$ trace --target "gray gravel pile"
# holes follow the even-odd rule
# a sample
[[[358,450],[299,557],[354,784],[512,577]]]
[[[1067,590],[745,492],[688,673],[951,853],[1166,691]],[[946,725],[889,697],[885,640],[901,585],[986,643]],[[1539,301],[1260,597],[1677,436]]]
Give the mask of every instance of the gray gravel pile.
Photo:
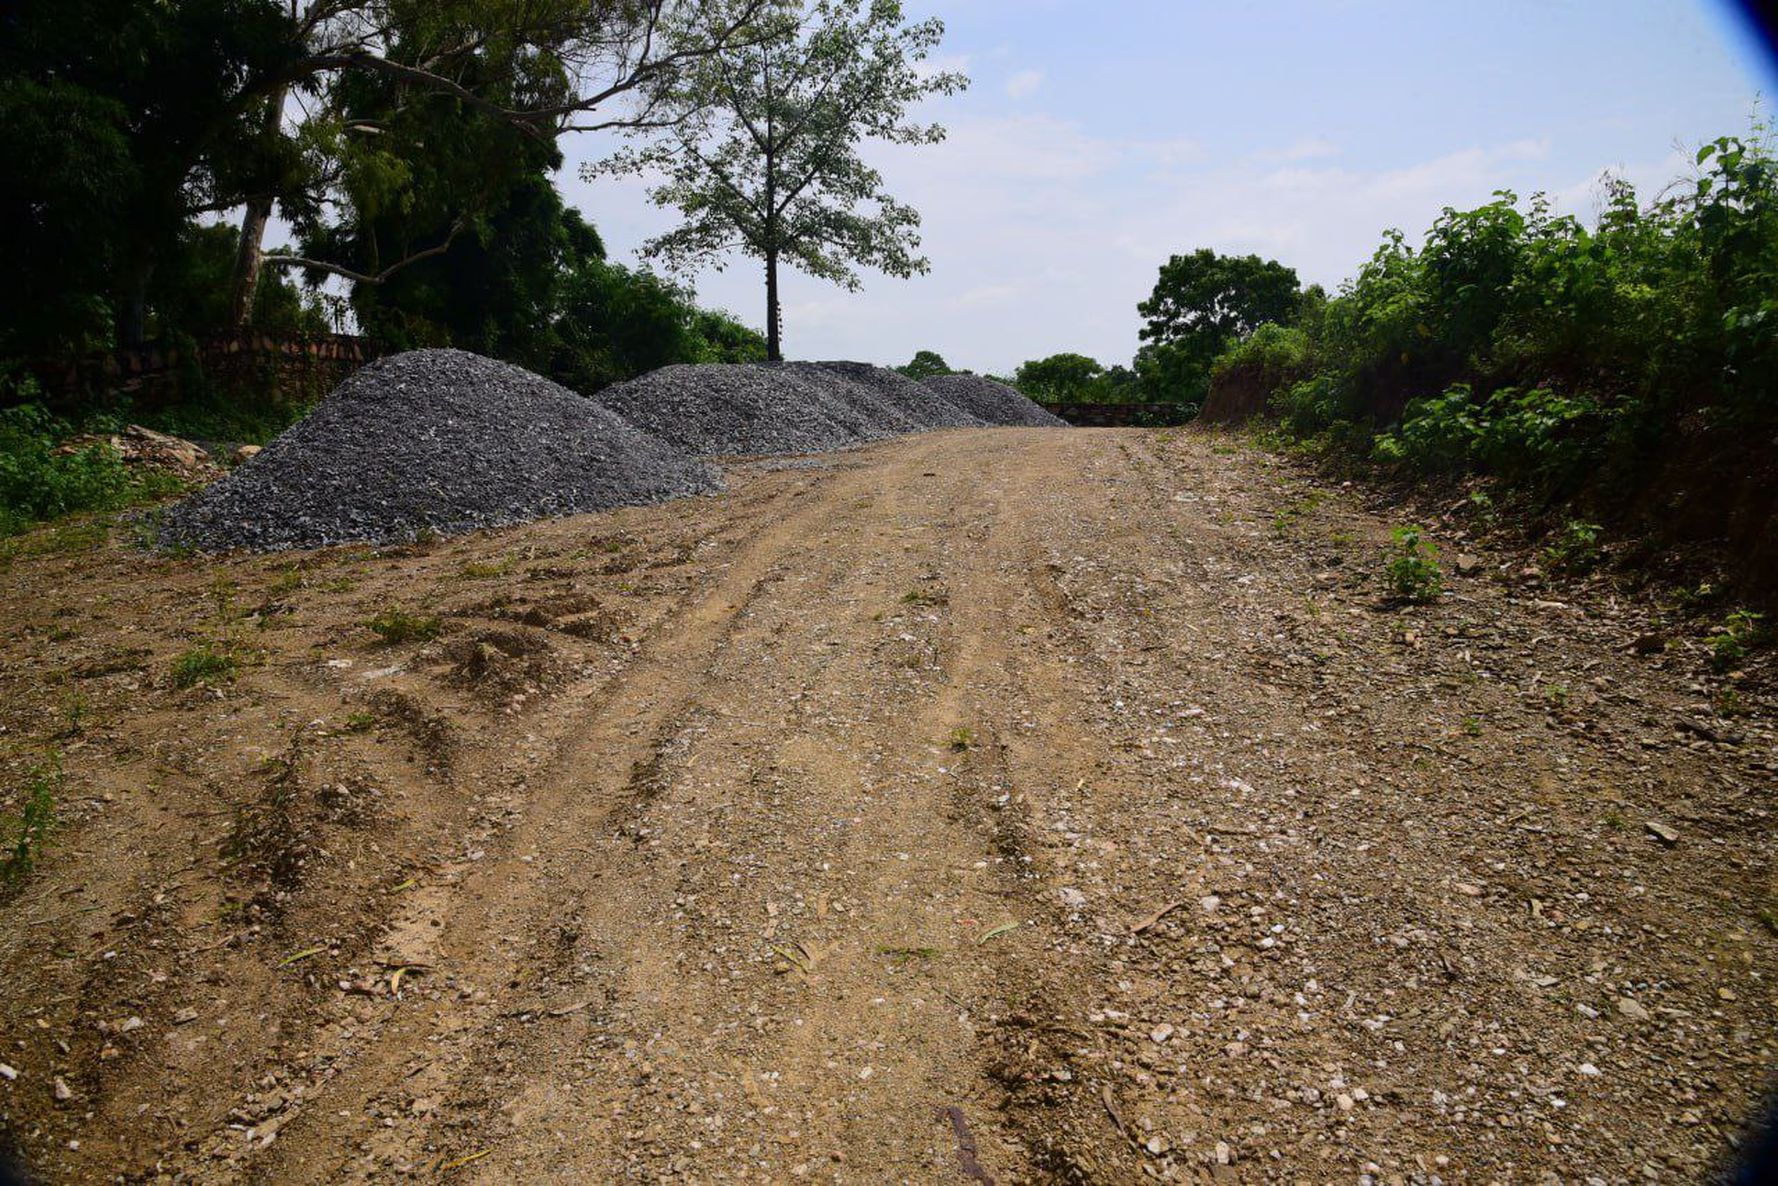
[[[597,399],[641,428],[691,453],[712,456],[744,456],[820,452],[936,427],[977,426],[982,422],[900,376],[863,363],[792,363],[786,364],[672,365],[600,392]]]
[[[924,386],[991,426],[1066,427],[1066,422],[1046,410],[1012,387],[977,375],[951,374],[925,379]]]
[[[828,384],[835,395],[863,409],[872,410],[883,425],[896,425],[893,432],[914,432],[956,427],[981,427],[985,422],[936,391],[893,370],[859,362],[830,361],[807,363],[785,363],[785,369]]]
[[[444,533],[658,501],[718,489],[718,473],[588,399],[516,366],[457,350],[422,350],[391,356],[357,371],[310,414],[230,475],[168,511],[162,526],[162,542],[208,550],[308,547],[348,541],[384,542],[411,538],[424,529]]]

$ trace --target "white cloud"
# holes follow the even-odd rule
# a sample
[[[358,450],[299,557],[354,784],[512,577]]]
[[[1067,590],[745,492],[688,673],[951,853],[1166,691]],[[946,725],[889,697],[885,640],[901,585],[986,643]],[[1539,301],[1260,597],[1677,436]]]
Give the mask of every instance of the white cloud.
[[[1005,91],[1008,96],[1017,99],[1023,98],[1035,92],[1044,81],[1044,72],[1033,69],[1025,69],[1017,72],[1010,76],[1005,84]]]

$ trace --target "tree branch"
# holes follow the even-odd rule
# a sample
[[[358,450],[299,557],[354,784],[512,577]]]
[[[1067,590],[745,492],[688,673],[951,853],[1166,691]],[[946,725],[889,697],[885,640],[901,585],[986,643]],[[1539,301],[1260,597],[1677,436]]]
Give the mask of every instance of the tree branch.
[[[339,264],[288,254],[268,254],[262,257],[262,265],[286,267],[298,267],[326,272],[361,284],[380,285],[398,272],[419,261],[444,254],[465,227],[465,223],[460,219],[455,223],[446,238],[439,244],[408,256],[377,273],[371,274],[359,272]]]

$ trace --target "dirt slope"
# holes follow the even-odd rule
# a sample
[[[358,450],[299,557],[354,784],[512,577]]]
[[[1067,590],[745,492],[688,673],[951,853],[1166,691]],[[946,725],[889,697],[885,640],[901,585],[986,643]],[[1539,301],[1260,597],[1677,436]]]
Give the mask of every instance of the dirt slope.
[[[947,1182],[1696,1180],[1725,1153],[1774,1059],[1773,727],[1765,705],[1729,725],[1707,715],[1693,662],[1634,654],[1636,607],[1561,601],[1477,575],[1432,609],[1379,608],[1375,558],[1392,524],[1263,455],[1189,433],[961,430],[736,472],[730,494],[471,536],[425,547],[213,562],[38,546],[0,575],[6,786],[49,746],[62,751],[61,830],[39,869],[0,910],[0,1103],[6,1139],[52,1181],[742,1181]],[[235,680],[177,689],[171,665],[204,639],[250,656]],[[363,623],[393,603],[442,619],[436,639],[385,645]]]

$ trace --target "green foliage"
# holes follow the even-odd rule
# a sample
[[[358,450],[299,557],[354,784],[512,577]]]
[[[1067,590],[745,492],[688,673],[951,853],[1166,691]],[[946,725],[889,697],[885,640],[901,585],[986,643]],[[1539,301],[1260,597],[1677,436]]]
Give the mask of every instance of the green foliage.
[[[417,641],[428,641],[438,636],[442,630],[442,621],[438,616],[417,614],[408,611],[399,606],[389,606],[380,611],[364,624],[386,643],[393,645]]]
[[[0,409],[0,536],[15,534],[41,521],[79,511],[112,509],[126,504],[136,486],[115,451],[101,444],[71,453],[57,453],[57,444],[70,433],[68,426],[55,420],[37,404]]]
[[[1294,320],[1303,303],[1295,270],[1257,256],[1223,256],[1205,248],[1188,255],[1174,255],[1162,266],[1152,295],[1137,307],[1146,322],[1139,335],[1147,345],[1138,355],[1136,368],[1150,397],[1156,401],[1202,404],[1214,364],[1225,350],[1266,323],[1286,323]]]
[[[1088,399],[1096,384],[1105,374],[1105,368],[1097,360],[1075,353],[1058,353],[1043,359],[1026,362],[1018,368],[1014,381],[1019,390],[1033,399],[1043,402],[1073,402]]]
[[[1268,329],[1224,348],[1213,373],[1230,376],[1267,370],[1271,408],[1285,434],[1332,454],[1364,456],[1414,478],[1490,477],[1534,504],[1557,505],[1583,495],[1601,508],[1642,506],[1637,497],[1677,457],[1708,456],[1713,467],[1707,484],[1689,479],[1701,502],[1733,505],[1733,491],[1754,480],[1778,423],[1778,169],[1765,128],[1757,125],[1751,137],[1714,140],[1698,153],[1699,174],[1643,206],[1626,182],[1608,180],[1596,226],[1556,214],[1542,195],[1523,203],[1507,191],[1473,210],[1445,209],[1417,249],[1395,230],[1333,298],[1301,301],[1288,340]],[[1584,565],[1598,543],[1564,535],[1557,544],[1565,565]]]
[[[56,800],[63,782],[59,755],[51,752],[31,770],[17,800],[16,818],[0,823],[0,842],[5,845],[0,851],[0,885],[15,887],[35,867],[55,827],[56,817]]]
[[[1596,566],[1601,558],[1599,540],[1601,525],[1570,518],[1556,534],[1552,542],[1543,549],[1543,560],[1553,571],[1584,572]]]
[[[233,679],[238,670],[239,661],[228,647],[222,644],[206,641],[193,646],[175,659],[171,669],[171,678],[175,687],[183,689],[203,684]]]
[[[1387,588],[1392,597],[1407,603],[1427,603],[1435,600],[1442,594],[1443,580],[1436,546],[1424,538],[1419,528],[1404,525],[1392,531],[1392,546],[1386,558],[1384,575]]]
[[[1710,650],[1712,664],[1719,670],[1727,670],[1743,662],[1751,651],[1770,642],[1772,634],[1762,614],[1742,609],[1728,614],[1719,626],[1705,641]]]
[[[928,350],[919,350],[908,364],[895,368],[898,372],[911,379],[920,380],[955,373],[938,352]]]

